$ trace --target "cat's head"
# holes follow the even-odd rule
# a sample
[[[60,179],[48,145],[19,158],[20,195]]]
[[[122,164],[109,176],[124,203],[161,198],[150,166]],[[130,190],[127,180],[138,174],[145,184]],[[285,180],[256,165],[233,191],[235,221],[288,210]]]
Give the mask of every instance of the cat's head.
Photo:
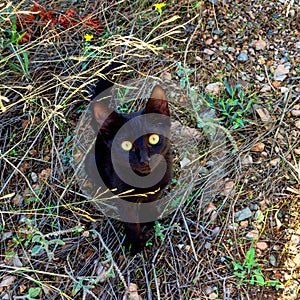
[[[99,134],[108,149],[114,148],[114,152],[119,165],[123,165],[129,158],[129,162],[133,171],[139,175],[148,175],[160,162],[163,156],[168,152],[169,148],[170,114],[165,92],[160,86],[155,86],[152,91],[150,98],[148,100],[144,109],[138,112],[126,114],[121,114],[110,110],[104,102],[96,102],[93,107],[93,111],[95,119],[99,125]]]

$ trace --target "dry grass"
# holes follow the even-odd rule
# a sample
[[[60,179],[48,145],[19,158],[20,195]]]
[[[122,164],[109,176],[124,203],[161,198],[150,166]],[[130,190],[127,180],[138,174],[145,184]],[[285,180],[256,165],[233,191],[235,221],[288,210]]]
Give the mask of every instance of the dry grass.
[[[237,33],[236,15],[249,16],[244,2],[214,5],[209,1],[191,2],[175,1],[162,8],[162,14],[152,9],[152,2],[126,1],[77,1],[73,8],[78,14],[66,28],[59,22],[35,12],[34,20],[26,18],[32,14],[33,4],[22,1],[0,6],[0,66],[1,156],[0,169],[1,191],[0,294],[2,299],[50,299],[122,299],[130,283],[137,283],[139,296],[145,299],[291,299],[287,291],[300,269],[288,263],[297,255],[290,244],[299,227],[299,156],[293,150],[299,147],[299,136],[293,139],[294,121],[289,112],[299,100],[295,81],[288,85],[289,92],[284,96],[274,88],[266,98],[259,93],[259,84],[254,83],[256,61],[250,61],[240,66],[217,47],[225,43],[240,47],[244,32],[251,39],[246,25],[243,32]],[[84,195],[77,184],[72,166],[72,151],[74,130],[82,112],[89,103],[94,84],[111,61],[124,61],[118,78],[136,78],[148,76],[158,80],[168,72],[179,88],[179,61],[185,73],[194,68],[187,80],[182,100],[172,105],[173,118],[192,127],[203,117],[203,106],[196,107],[204,86],[210,82],[222,81],[226,77],[243,84],[247,99],[254,98],[257,105],[268,108],[275,122],[266,125],[258,118],[253,108],[247,117],[253,122],[245,128],[230,132],[221,126],[221,131],[226,139],[212,143],[210,139],[196,140],[202,169],[187,173],[186,181],[182,182],[180,204],[171,216],[160,221],[150,240],[152,244],[147,247],[143,254],[131,257],[122,250],[122,229],[117,221],[107,218],[94,209],[90,199]],[[265,281],[277,280],[285,284],[286,289],[276,289],[268,285],[251,284],[247,273],[242,281],[234,273],[232,261],[243,265],[247,251],[259,241],[266,241],[269,247],[264,251],[256,249],[255,259],[261,267]],[[204,42],[212,36],[211,27],[224,31],[224,37],[215,38],[217,56],[213,59],[203,55]],[[56,11],[51,17],[64,17],[71,4],[67,1],[40,1],[47,11]],[[235,211],[255,206],[261,217],[253,216],[242,226],[234,221]],[[264,27],[265,2],[258,0],[257,25],[250,33],[257,39]],[[18,32],[30,32],[31,40],[21,43],[12,41],[15,15]],[[264,142],[269,155],[264,161],[250,148],[258,142]],[[241,160],[250,153],[256,163],[245,166]],[[97,19],[101,27],[94,27],[86,20],[87,16]],[[274,167],[268,164],[275,155],[282,161]],[[293,7],[279,4],[282,16]],[[193,99],[191,87],[198,86],[198,97]],[[226,193],[226,184],[234,183],[234,191]],[[177,149],[176,156],[178,163],[182,158],[181,149]],[[254,240],[247,237],[248,232],[258,232]],[[212,162],[223,157],[219,169]],[[292,37],[294,19],[290,18],[289,23]],[[86,33],[94,36],[88,43],[85,39]],[[183,184],[192,181],[197,187],[191,192],[192,185]],[[276,258],[276,264],[270,264],[270,255]],[[272,28],[277,24],[272,21],[267,24]],[[33,288],[40,288],[35,296]],[[292,274],[286,282],[286,274]],[[222,151],[214,149],[222,146]]]

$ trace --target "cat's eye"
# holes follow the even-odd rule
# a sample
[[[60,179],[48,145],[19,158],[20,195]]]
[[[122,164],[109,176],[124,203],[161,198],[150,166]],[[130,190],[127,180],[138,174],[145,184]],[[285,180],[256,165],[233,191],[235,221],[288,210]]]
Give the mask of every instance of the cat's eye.
[[[122,149],[126,151],[130,151],[132,148],[132,143],[129,141],[123,141],[121,144]]]
[[[148,139],[150,144],[152,145],[156,145],[159,141],[160,137],[159,139],[159,135],[155,134],[151,134],[149,137],[149,139]]]

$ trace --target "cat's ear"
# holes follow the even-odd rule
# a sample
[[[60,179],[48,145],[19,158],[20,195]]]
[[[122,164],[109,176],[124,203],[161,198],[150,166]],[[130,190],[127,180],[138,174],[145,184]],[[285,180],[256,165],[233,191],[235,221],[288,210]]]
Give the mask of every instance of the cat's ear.
[[[158,85],[153,88],[153,89],[150,97],[146,105],[145,109],[145,113],[159,113],[164,115],[169,116],[170,114],[168,106],[168,101],[167,101],[165,92],[162,88],[162,87]]]
[[[93,105],[93,111],[94,117],[99,127],[99,131],[103,136],[107,136],[114,135],[120,128],[123,125],[122,118],[119,114],[108,107],[106,103],[102,102],[95,102]]]

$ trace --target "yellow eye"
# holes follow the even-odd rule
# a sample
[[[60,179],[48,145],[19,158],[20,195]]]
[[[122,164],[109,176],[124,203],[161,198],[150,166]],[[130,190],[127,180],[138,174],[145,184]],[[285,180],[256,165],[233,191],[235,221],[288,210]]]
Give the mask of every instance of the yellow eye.
[[[123,141],[121,144],[122,149],[126,151],[130,151],[132,148],[132,143],[129,141]]]
[[[149,137],[149,143],[152,145],[156,145],[159,141],[159,135],[155,134],[151,134]]]

